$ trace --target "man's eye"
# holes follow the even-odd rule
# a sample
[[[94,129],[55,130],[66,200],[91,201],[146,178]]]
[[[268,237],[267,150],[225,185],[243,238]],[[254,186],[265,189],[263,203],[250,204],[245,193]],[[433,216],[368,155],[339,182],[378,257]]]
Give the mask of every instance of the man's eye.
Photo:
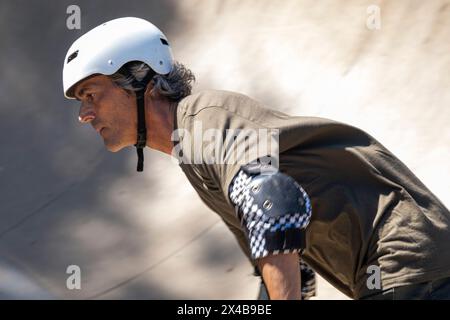
[[[90,101],[92,101],[94,98],[95,94],[91,93],[87,93],[89,94],[86,94],[87,99]]]

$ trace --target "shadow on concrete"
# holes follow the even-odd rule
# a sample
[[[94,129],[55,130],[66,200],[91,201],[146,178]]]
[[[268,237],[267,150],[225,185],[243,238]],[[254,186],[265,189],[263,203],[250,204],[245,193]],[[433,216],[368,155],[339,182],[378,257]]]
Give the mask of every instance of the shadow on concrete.
[[[175,198],[160,184],[168,176],[181,175],[181,171],[163,156],[146,151],[146,174],[135,173],[135,149],[129,148],[113,155],[104,150],[103,144],[92,128],[77,123],[78,102],[65,100],[62,91],[62,62],[69,45],[83,33],[104,21],[123,16],[135,16],[147,19],[159,26],[169,36],[182,30],[183,21],[172,1],[66,1],[54,2],[4,1],[0,4],[0,36],[2,40],[2,49],[0,53],[0,94],[1,98],[0,121],[0,232],[0,255],[8,258],[0,278],[1,298],[89,298],[139,274],[202,231],[205,225],[183,225],[189,229],[178,238],[169,236],[177,226],[175,222],[163,225],[174,211],[183,211],[181,207],[171,208],[169,201]],[[144,284],[136,283],[120,298],[176,298],[177,292],[170,292],[146,278]],[[72,264],[80,266],[82,273],[82,291],[70,291],[66,289],[67,267]],[[66,25],[66,8],[73,3],[81,6],[82,30],[67,30]],[[14,287],[13,274],[29,279],[32,288],[41,287],[42,291],[28,290],[26,286]],[[183,214],[188,218],[195,215],[184,209]],[[196,212],[206,212],[205,208],[195,207]],[[160,220],[162,230],[154,231]],[[159,236],[166,230],[167,237]],[[165,244],[159,243],[163,237]]]
[[[424,183],[448,206],[450,170],[446,161],[450,158],[449,93],[450,78],[449,37],[450,6],[447,1],[414,2],[348,1],[323,2],[290,0],[282,3],[266,0],[241,2],[217,0],[205,1],[63,1],[52,3],[7,0],[0,2],[0,71],[0,240],[0,298],[51,297],[68,299],[89,298],[235,298],[256,296],[256,288],[250,275],[251,269],[237,246],[216,215],[205,208],[178,168],[164,155],[146,150],[146,173],[135,173],[135,151],[131,148],[112,155],[105,151],[101,140],[93,130],[77,124],[78,102],[64,100],[61,80],[62,64],[67,48],[81,34],[104,21],[126,15],[146,18],[159,26],[172,42],[175,56],[195,72],[198,80],[197,90],[208,88],[232,90],[247,94],[278,110],[294,115],[322,116],[354,125],[370,133],[407,164]],[[66,267],[72,264],[80,265],[82,272],[82,291],[66,290]],[[78,3],[82,13],[82,31],[73,31],[66,28],[66,7]],[[367,7],[374,4],[381,6],[382,26],[377,32],[366,27]]]

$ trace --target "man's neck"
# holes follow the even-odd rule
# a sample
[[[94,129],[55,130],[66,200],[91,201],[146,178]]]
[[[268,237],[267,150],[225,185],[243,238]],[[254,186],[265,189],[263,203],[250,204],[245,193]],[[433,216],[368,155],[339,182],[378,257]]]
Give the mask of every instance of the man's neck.
[[[171,155],[173,147],[173,143],[171,137],[174,127],[175,114],[178,104],[175,102],[171,102],[165,99],[149,99],[146,103],[146,115],[147,137],[147,146],[151,148],[162,152]]]

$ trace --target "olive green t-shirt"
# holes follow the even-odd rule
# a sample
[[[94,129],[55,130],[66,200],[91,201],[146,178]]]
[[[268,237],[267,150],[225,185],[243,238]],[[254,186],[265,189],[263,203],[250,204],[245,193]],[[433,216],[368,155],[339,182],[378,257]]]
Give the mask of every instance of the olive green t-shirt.
[[[306,230],[306,246],[302,258],[322,276],[338,289],[353,299],[377,292],[367,286],[368,277],[374,273],[368,271],[369,266],[377,266],[381,272],[381,290],[450,276],[450,214],[443,204],[401,161],[370,135],[355,127],[331,120],[315,117],[291,116],[270,109],[247,96],[231,92],[210,90],[191,95],[179,102],[176,114],[178,133],[174,135],[176,156],[181,161],[180,166],[205,204],[219,215],[236,237],[245,254],[251,259],[248,243],[242,226],[228,197],[229,184],[242,165],[242,161],[229,161],[227,147],[233,142],[239,146],[246,141],[239,134],[247,130],[275,130],[278,136],[279,170],[293,177],[309,195],[312,207],[312,219]],[[233,139],[224,138],[227,132],[238,129]],[[240,159],[242,150],[247,151],[253,147],[246,144],[234,159]],[[266,150],[258,151],[251,155],[261,157]],[[212,141],[219,142],[220,152],[215,152],[217,147]],[[210,132],[223,133],[218,139]]]

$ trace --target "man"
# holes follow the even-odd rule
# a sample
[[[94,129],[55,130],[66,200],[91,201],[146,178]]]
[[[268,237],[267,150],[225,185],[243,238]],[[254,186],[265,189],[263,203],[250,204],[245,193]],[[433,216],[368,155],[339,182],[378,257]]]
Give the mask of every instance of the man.
[[[236,237],[242,249],[262,277],[263,284],[260,296],[272,299],[297,299],[310,297],[314,288],[314,275],[305,262],[342,292],[355,299],[435,299],[450,298],[450,213],[445,207],[407,167],[375,139],[360,129],[327,119],[312,117],[294,117],[272,110],[244,95],[222,91],[206,91],[191,95],[192,72],[173,59],[168,40],[159,29],[145,20],[134,18],[121,18],[102,24],[79,38],[69,49],[64,62],[63,79],[65,96],[81,101],[79,121],[91,124],[103,138],[107,148],[113,152],[134,144],[138,152],[138,172],[143,170],[142,148],[146,146],[173,156],[205,204],[219,215]]]

